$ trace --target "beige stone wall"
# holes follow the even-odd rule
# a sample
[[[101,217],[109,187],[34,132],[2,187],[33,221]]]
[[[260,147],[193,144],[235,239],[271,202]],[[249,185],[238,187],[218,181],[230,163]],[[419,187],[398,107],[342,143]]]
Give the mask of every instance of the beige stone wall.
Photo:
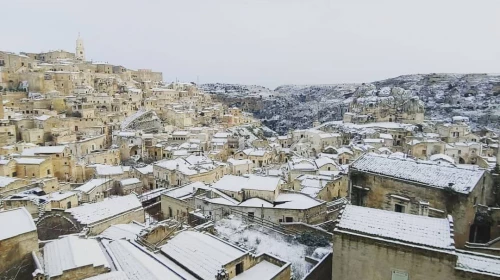
[[[0,167],[0,176],[13,177],[15,177],[16,167],[16,163],[14,160],[10,160],[7,164],[1,164]],[[1,190],[0,192],[1,194]]]
[[[117,165],[121,164],[121,160],[120,151],[121,150],[115,149],[111,150],[108,150],[91,153],[85,156],[85,162],[88,164],[104,164]]]
[[[52,161],[50,158],[46,158],[48,159],[44,161],[40,164],[20,164],[18,163],[16,167],[17,177],[22,178],[42,178],[54,176]]]
[[[0,128],[0,133],[5,133],[7,137],[6,138],[6,143],[4,144],[14,144],[16,141],[16,126],[12,125],[1,125]]]
[[[1,279],[2,273],[13,267],[18,266],[25,260],[29,261],[31,258],[31,251],[38,251],[38,235],[36,231],[31,232],[25,233],[11,238],[0,241],[0,277]]]
[[[66,209],[68,209],[68,203],[70,203],[70,208],[77,207],[78,205],[78,197],[76,194],[67,198],[57,201],[51,201],[51,208]]]
[[[182,200],[176,199],[162,194],[161,201],[161,210],[165,218],[173,218],[177,220],[183,220],[187,219],[188,213],[194,210],[194,204],[192,200]]]
[[[60,280],[81,280],[101,274],[110,271],[110,269],[103,266],[103,265],[95,267],[92,265],[86,265],[88,266],[79,267],[74,269],[63,271],[63,274],[59,276],[52,277],[49,279]]]
[[[43,144],[45,142],[44,137],[44,130],[39,128],[32,128],[34,129],[29,129],[21,131],[21,140],[27,143],[39,144]]]
[[[331,182],[328,183],[318,194],[316,198],[326,201],[331,201],[335,199],[348,196],[348,176],[342,176],[341,178],[335,181]]]
[[[454,279],[456,256],[451,254],[447,254],[413,247],[398,245],[381,241],[376,242],[372,239],[354,235],[337,233],[334,237],[333,256],[333,280],[357,280],[361,279],[382,280],[391,279],[392,271],[395,269],[404,271],[409,273],[409,279],[416,280],[441,279]]]

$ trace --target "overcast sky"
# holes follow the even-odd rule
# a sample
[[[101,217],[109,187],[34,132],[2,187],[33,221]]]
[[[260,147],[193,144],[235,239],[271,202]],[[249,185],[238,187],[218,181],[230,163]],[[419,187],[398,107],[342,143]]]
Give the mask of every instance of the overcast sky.
[[[2,0],[0,23],[1,29],[0,50],[33,52],[61,49],[74,51],[75,41],[79,31],[84,39],[87,59],[124,65],[129,68],[150,68],[164,73],[164,80],[196,81],[198,76],[201,83],[216,82],[258,84],[273,88],[282,84],[323,84],[349,82],[368,82],[405,74],[443,72],[466,73],[500,73],[500,0],[423,0],[413,1],[391,0],[347,0],[337,1],[315,0],[91,0],[77,1],[67,0]]]

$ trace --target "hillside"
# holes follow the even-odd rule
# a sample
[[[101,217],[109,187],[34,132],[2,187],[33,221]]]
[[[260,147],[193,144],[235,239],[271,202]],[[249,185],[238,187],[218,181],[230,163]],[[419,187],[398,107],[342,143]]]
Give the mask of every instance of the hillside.
[[[358,97],[378,95],[395,88],[400,88],[408,92],[408,96],[415,96],[424,102],[427,118],[434,119],[447,119],[457,115],[468,116],[471,120],[474,127],[487,127],[496,130],[500,129],[500,74],[418,74],[416,75],[405,75],[371,83],[357,84],[311,85],[284,85],[272,90],[258,86],[216,84],[202,85],[201,89],[216,95],[217,99],[229,105],[239,106],[253,113],[259,118],[270,128],[281,134],[285,133],[291,129],[310,127],[316,118],[321,122],[341,120],[343,113],[347,110],[350,97],[354,96]]]

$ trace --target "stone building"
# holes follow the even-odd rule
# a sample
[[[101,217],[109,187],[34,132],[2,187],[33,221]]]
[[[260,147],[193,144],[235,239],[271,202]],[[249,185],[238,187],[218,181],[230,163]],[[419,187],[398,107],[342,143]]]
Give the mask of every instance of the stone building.
[[[36,226],[31,216],[25,208],[17,208],[0,212],[0,224],[2,229],[0,231],[0,246],[1,250],[0,257],[0,278],[11,279],[29,279],[33,270],[33,265],[31,256],[33,252],[38,252],[38,238]]]
[[[366,279],[420,280],[429,279],[472,279],[483,280],[498,279],[500,275],[500,258],[488,255],[468,252],[455,249],[453,237],[454,225],[452,218],[433,218],[351,205],[347,205],[342,211],[338,218],[333,237],[333,266],[332,270],[333,280]]]
[[[42,248],[40,260],[37,256],[37,261],[45,265],[34,272],[34,279],[79,280],[105,273],[111,270],[111,266],[108,261],[103,251],[101,250],[99,242],[95,239],[87,239],[76,236],[67,236],[49,242]]]
[[[477,205],[490,205],[492,201],[492,178],[485,170],[476,167],[468,168],[460,168],[449,164],[380,155],[370,153],[359,158],[352,164],[349,170],[351,200],[353,204],[399,212],[434,217],[445,217],[450,213],[454,218],[454,229],[455,241],[458,247],[463,247],[466,241],[476,238],[471,232],[475,232],[476,228],[475,222]],[[478,226],[481,238],[489,238],[490,228]]]

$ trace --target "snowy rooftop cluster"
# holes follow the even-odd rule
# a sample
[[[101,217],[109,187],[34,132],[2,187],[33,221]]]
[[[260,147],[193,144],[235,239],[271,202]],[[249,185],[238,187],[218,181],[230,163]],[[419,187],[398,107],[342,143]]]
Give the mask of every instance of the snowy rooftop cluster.
[[[450,221],[446,219],[401,213],[352,205],[347,205],[341,213],[340,220],[335,231],[347,232],[385,239],[391,241],[395,241],[410,245],[420,245],[439,249],[454,250],[454,242],[451,233]]]
[[[351,168],[359,171],[368,172],[415,182],[420,184],[427,185],[432,187],[441,188],[451,187],[458,192],[466,194],[470,193],[485,173],[485,170],[479,169],[470,169],[462,168],[446,165],[442,165],[436,162],[397,158],[389,156],[370,153],[364,155],[358,159],[352,164]]]
[[[201,173],[205,173],[216,168],[216,166],[213,161],[205,157],[195,156],[193,155],[186,158],[179,158],[172,160],[165,160],[154,163],[154,165],[165,169],[172,170],[177,170],[183,174],[188,175],[193,175]]]

